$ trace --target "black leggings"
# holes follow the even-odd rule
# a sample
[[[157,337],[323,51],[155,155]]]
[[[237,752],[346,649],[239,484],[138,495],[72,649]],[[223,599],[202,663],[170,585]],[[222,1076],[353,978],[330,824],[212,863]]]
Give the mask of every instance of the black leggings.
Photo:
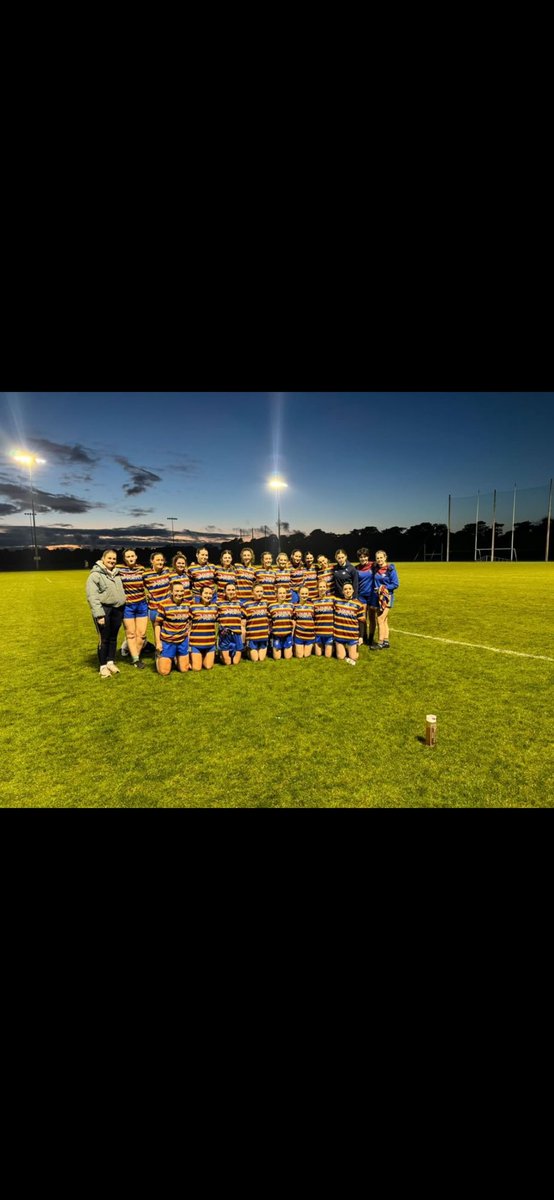
[[[117,638],[123,618],[123,606],[115,607],[106,605],[104,622],[101,626],[94,617],[95,624],[100,640],[98,648],[99,665],[105,665],[109,661],[115,661]]]

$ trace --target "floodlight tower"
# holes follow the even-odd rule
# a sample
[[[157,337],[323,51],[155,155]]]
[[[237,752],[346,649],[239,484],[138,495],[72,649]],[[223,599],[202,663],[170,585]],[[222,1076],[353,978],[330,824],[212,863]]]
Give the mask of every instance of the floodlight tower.
[[[174,545],[174,524],[177,519],[176,517],[169,516],[165,518],[170,521],[171,521],[172,525],[172,542]]]
[[[35,455],[24,452],[16,452],[11,455],[14,461],[22,463],[28,467],[29,473],[33,538],[35,567],[38,571],[40,558],[38,551],[36,531],[35,511],[32,468],[40,464],[44,464],[46,460],[41,459]]]
[[[280,496],[281,490],[288,487],[288,485],[281,477],[273,477],[269,482],[269,487],[277,491],[278,502],[277,507],[278,535],[278,553],[280,553],[281,516],[280,515]]]

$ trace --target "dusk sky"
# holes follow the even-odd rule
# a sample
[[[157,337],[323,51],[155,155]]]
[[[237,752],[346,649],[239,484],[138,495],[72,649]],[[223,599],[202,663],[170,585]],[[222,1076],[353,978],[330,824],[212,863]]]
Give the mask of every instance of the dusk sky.
[[[281,498],[281,519],[308,534],[314,527],[341,533],[367,525],[386,526],[446,521],[448,494],[466,498],[477,492],[545,487],[554,472],[554,393],[447,393],[294,392],[4,393],[0,393],[0,546],[28,544],[29,473],[10,458],[10,452],[25,449],[46,460],[33,473],[39,544],[87,541],[102,536],[137,545],[143,536],[167,542],[168,516],[175,516],[175,534],[201,541],[203,534],[232,536],[240,529],[276,527],[277,500],[266,484],[275,471],[289,483]]]

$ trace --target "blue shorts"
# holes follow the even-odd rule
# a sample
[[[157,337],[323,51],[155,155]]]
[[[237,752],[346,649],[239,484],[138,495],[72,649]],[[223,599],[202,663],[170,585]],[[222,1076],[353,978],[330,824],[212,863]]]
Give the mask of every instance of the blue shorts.
[[[210,646],[204,646],[200,647],[196,646],[190,646],[190,654],[199,654],[204,655],[210,653],[215,652],[216,648],[214,644]]]
[[[173,659],[177,656],[187,656],[189,653],[189,638],[188,637],[180,643],[170,643],[162,640],[162,649],[160,657],[171,659]]]
[[[157,618],[157,610],[151,609],[149,607],[148,611],[148,615],[152,624],[152,626],[154,626],[156,618]]]
[[[332,635],[316,635],[315,640],[315,645],[323,646],[332,645],[334,640]]]
[[[219,650],[233,653],[238,652],[242,652],[244,648],[244,643],[240,634],[220,634],[219,639]]]
[[[295,636],[294,639],[294,645],[314,645],[314,638],[303,639]]]
[[[349,646],[358,646],[358,638],[350,640],[342,638],[334,638],[334,641],[337,643]]]
[[[299,593],[293,590],[292,589],[291,597],[292,603],[297,604],[299,603]]]
[[[273,649],[282,650],[292,648],[292,634],[290,634],[285,637],[272,637],[272,645]]]
[[[142,600],[125,604],[123,614],[124,619],[127,618],[131,618],[144,617],[148,615],[148,606],[146,600]]]
[[[267,649],[268,642],[267,639],[260,639],[256,640],[248,640],[248,648],[251,650],[256,650]]]

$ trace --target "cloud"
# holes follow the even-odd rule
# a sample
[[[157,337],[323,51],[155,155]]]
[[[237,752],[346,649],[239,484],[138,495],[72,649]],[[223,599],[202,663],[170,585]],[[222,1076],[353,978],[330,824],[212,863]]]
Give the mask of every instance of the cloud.
[[[20,511],[20,508],[10,504],[4,504],[0,503],[0,515],[14,514]]]
[[[48,461],[58,463],[68,464],[79,463],[93,465],[98,461],[99,456],[92,451],[78,443],[73,445],[56,443],[44,438],[28,438],[30,448],[37,454],[44,454]]]
[[[131,525],[107,528],[108,527],[83,528],[74,525],[67,527],[59,523],[48,524],[37,520],[37,539],[39,546],[43,546],[59,544],[61,536],[67,541],[84,549],[89,549],[110,543],[116,546],[134,546],[151,550],[161,545],[169,546],[172,542],[172,537],[165,525],[155,523]],[[232,532],[212,532],[187,530],[175,531],[175,547],[217,543],[234,539]],[[29,547],[29,524],[14,526],[3,524],[0,549],[12,549]],[[69,528],[71,532],[61,535],[61,528]]]
[[[36,512],[42,513],[53,512],[76,513],[83,513],[98,507],[106,507],[101,502],[90,502],[71,495],[63,494],[52,494],[34,487],[33,492]],[[13,502],[11,511],[24,511],[29,507],[30,501],[29,485],[12,484],[0,480],[0,494]]]
[[[206,531],[210,531],[211,532],[215,531],[216,527],[215,525],[206,525],[205,528]]]
[[[138,518],[146,515],[155,510],[152,508],[140,508],[136,507],[129,510],[129,514],[133,517]]]
[[[123,456],[114,456],[114,460],[126,470],[130,475],[132,480],[132,484],[124,484],[123,489],[128,496],[138,495],[143,493],[157,482],[161,482],[161,476],[145,468],[139,467],[132,464]]]

